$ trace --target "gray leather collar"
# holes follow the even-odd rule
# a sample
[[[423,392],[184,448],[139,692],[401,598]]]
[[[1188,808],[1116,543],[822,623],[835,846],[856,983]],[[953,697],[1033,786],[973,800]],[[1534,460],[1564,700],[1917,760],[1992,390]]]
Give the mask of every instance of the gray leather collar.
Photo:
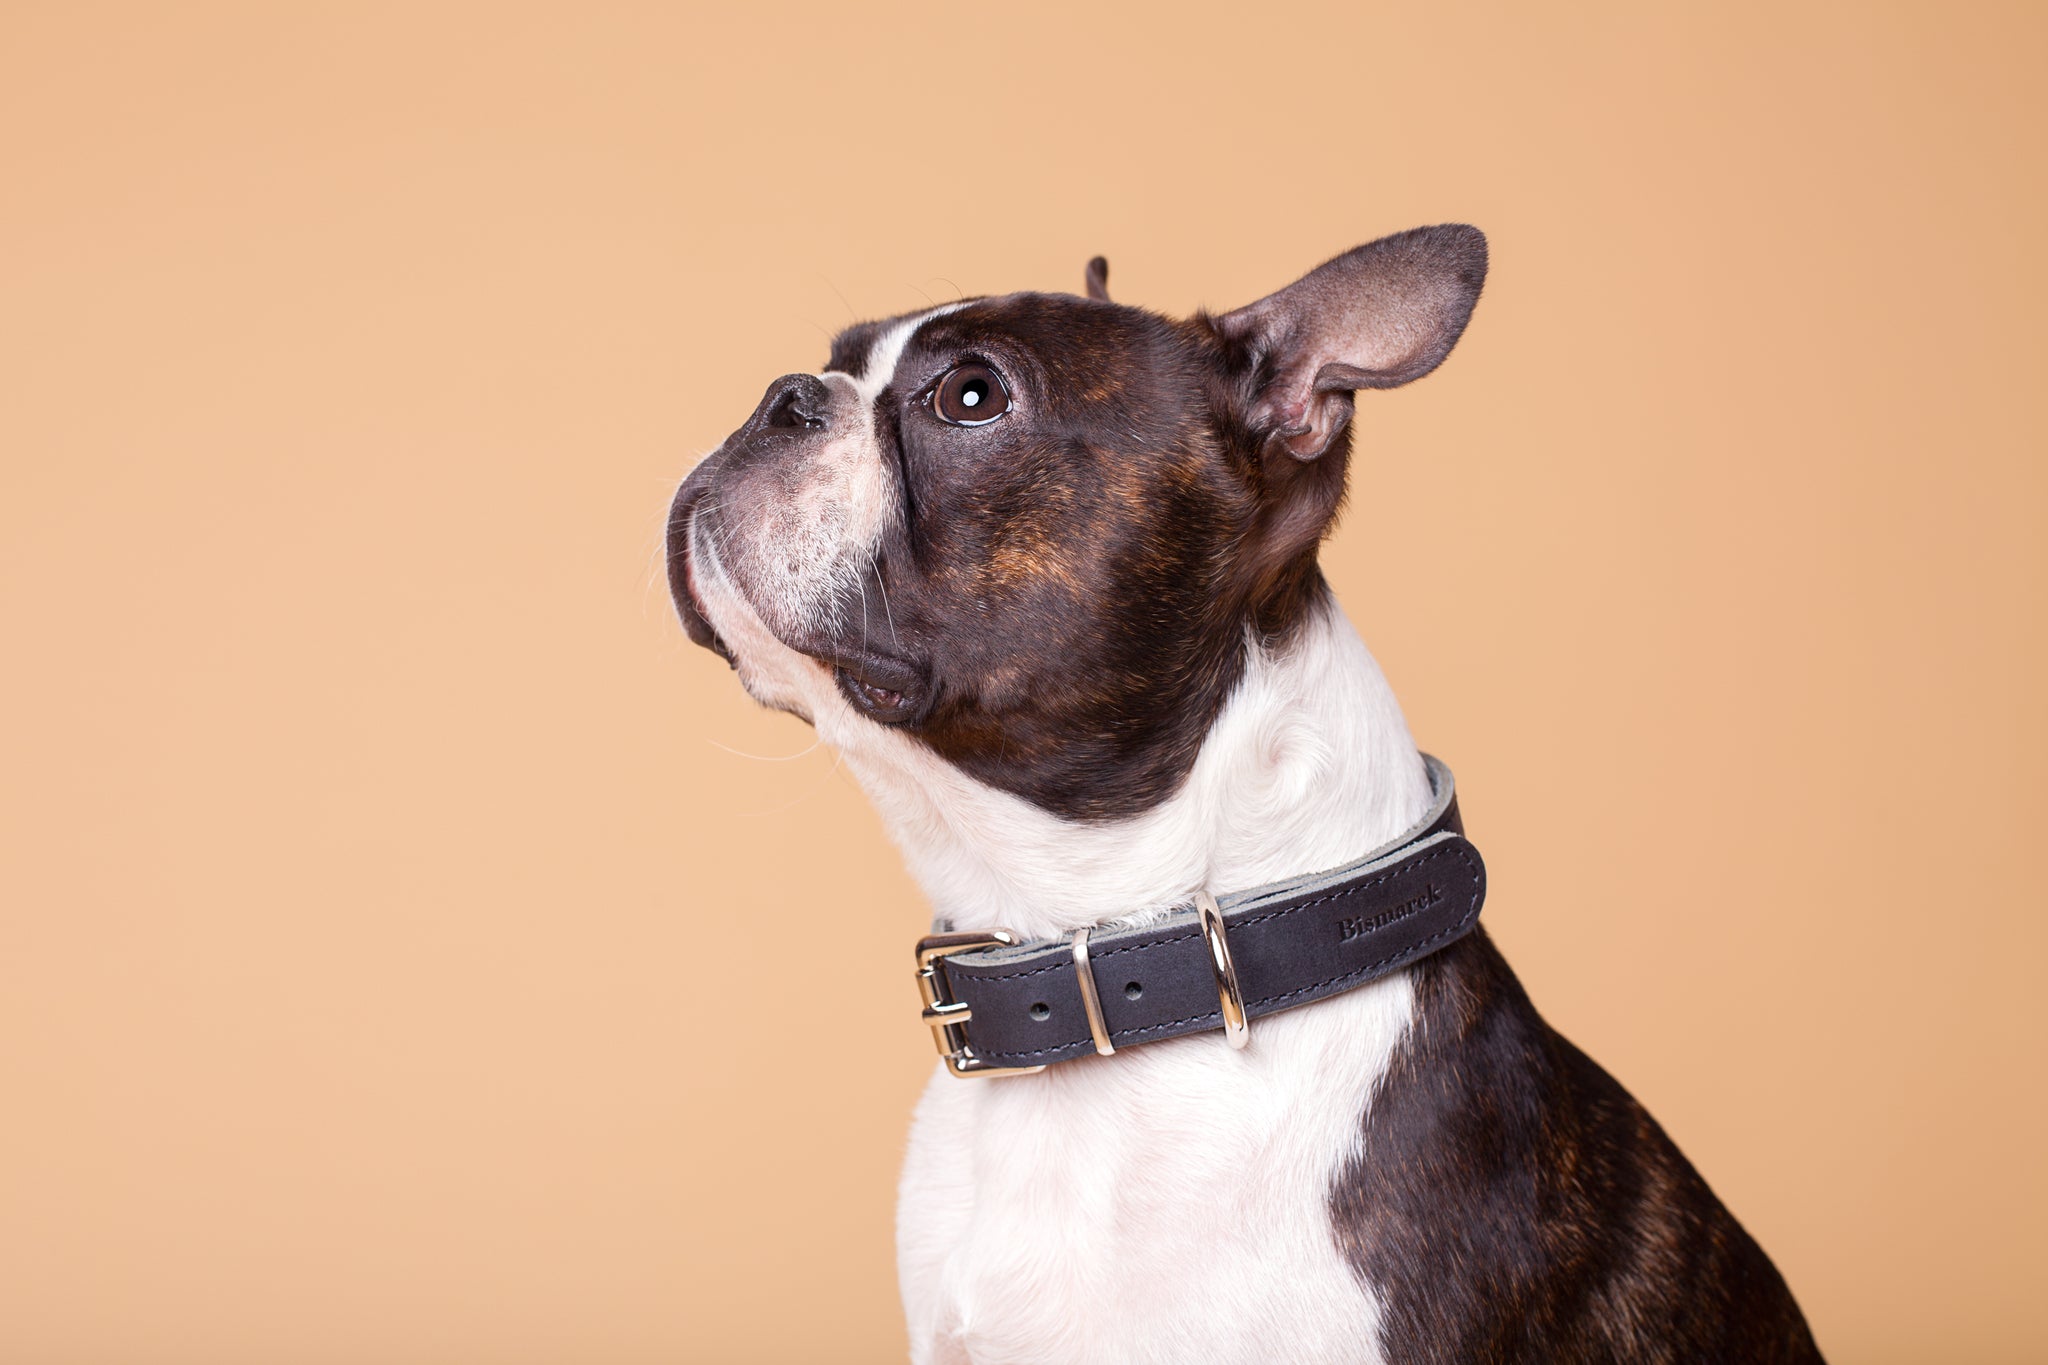
[[[1477,851],[1463,836],[1450,769],[1424,754],[1434,796],[1430,812],[1404,835],[1339,868],[1220,898],[1222,958],[1196,907],[1183,907],[1139,929],[1102,928],[1087,932],[1084,957],[1070,940],[934,950],[929,945],[966,936],[935,936],[919,946],[928,1004],[927,1015],[956,1074],[1003,1074],[1171,1037],[1225,1028],[1229,978],[1233,976],[1248,1021],[1329,997],[1390,974],[1459,939],[1475,925],[1484,899],[1485,871]],[[1092,1021],[1083,972],[1092,980],[1097,1004]],[[1232,1041],[1242,1045],[1245,1030],[1237,1027]]]

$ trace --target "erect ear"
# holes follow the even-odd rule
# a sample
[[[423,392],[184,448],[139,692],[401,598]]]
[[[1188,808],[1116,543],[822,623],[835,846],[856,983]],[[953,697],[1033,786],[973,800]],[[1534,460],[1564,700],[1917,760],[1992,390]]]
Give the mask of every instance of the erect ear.
[[[1470,225],[1450,224],[1407,231],[1361,246],[1323,264],[1292,285],[1215,321],[1225,339],[1243,345],[1245,362],[1251,367],[1246,424],[1265,438],[1269,453],[1276,445],[1304,463],[1319,458],[1343,432],[1352,413],[1355,389],[1395,387],[1426,375],[1446,357],[1462,333],[1480,293],[1488,267],[1485,235]]]

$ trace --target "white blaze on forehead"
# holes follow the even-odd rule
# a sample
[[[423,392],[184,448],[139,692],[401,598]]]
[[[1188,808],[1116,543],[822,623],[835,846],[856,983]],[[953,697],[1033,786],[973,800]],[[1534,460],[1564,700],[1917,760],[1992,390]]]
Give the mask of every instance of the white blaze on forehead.
[[[820,375],[824,379],[849,378],[864,407],[871,404],[890,383],[903,352],[919,328],[927,322],[966,307],[965,301],[939,307],[903,320],[879,336],[870,351],[861,375],[856,379],[836,372]],[[871,411],[866,419],[872,423]]]

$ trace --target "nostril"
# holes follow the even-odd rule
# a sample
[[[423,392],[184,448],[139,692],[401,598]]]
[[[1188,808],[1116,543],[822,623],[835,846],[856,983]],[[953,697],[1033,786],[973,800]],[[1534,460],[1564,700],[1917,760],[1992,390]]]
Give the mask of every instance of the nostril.
[[[778,397],[768,413],[765,424],[772,428],[795,428],[807,426],[809,421],[798,409],[797,399],[793,393],[786,391]]]
[[[829,392],[815,376],[793,375],[778,381],[772,388],[759,421],[766,428],[787,430],[824,428],[829,404]]]

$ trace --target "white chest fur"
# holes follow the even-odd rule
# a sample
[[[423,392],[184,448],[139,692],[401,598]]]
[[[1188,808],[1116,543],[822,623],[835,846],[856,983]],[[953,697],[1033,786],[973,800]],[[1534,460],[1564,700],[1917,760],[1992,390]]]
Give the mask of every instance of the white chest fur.
[[[1413,993],[1399,975],[1320,1006],[1260,1021],[1252,1048],[1234,1054],[1216,1037],[1186,1039],[1070,1063],[1040,1076],[982,1083],[936,1073],[918,1110],[899,1199],[897,1255],[916,1362],[1158,1362],[1167,1365],[1237,1362],[1376,1362],[1378,1304],[1344,1261],[1332,1236],[1327,1203],[1333,1177],[1357,1150],[1365,1104],[1409,1018]]]
[[[937,1071],[917,1111],[898,1207],[899,1267],[915,1362],[940,1362],[1377,1362],[1378,1302],[1339,1254],[1327,1212],[1332,1181],[1358,1151],[1365,1108],[1412,1016],[1410,980],[1400,974],[1331,1001],[1255,1022],[1250,1049],[1232,1053],[1217,1033],[1067,1063],[1037,1076],[962,1082]],[[898,736],[844,747],[934,904],[959,928],[1006,926],[1032,937],[1061,935],[1080,925],[1158,913],[1206,887],[1219,895],[1344,862],[1400,833],[1428,806],[1428,781],[1389,688],[1347,621],[1332,605],[1277,655],[1255,649],[1245,678],[1214,727],[1182,792],[1148,815],[1110,826],[1069,825],[964,777]]]

